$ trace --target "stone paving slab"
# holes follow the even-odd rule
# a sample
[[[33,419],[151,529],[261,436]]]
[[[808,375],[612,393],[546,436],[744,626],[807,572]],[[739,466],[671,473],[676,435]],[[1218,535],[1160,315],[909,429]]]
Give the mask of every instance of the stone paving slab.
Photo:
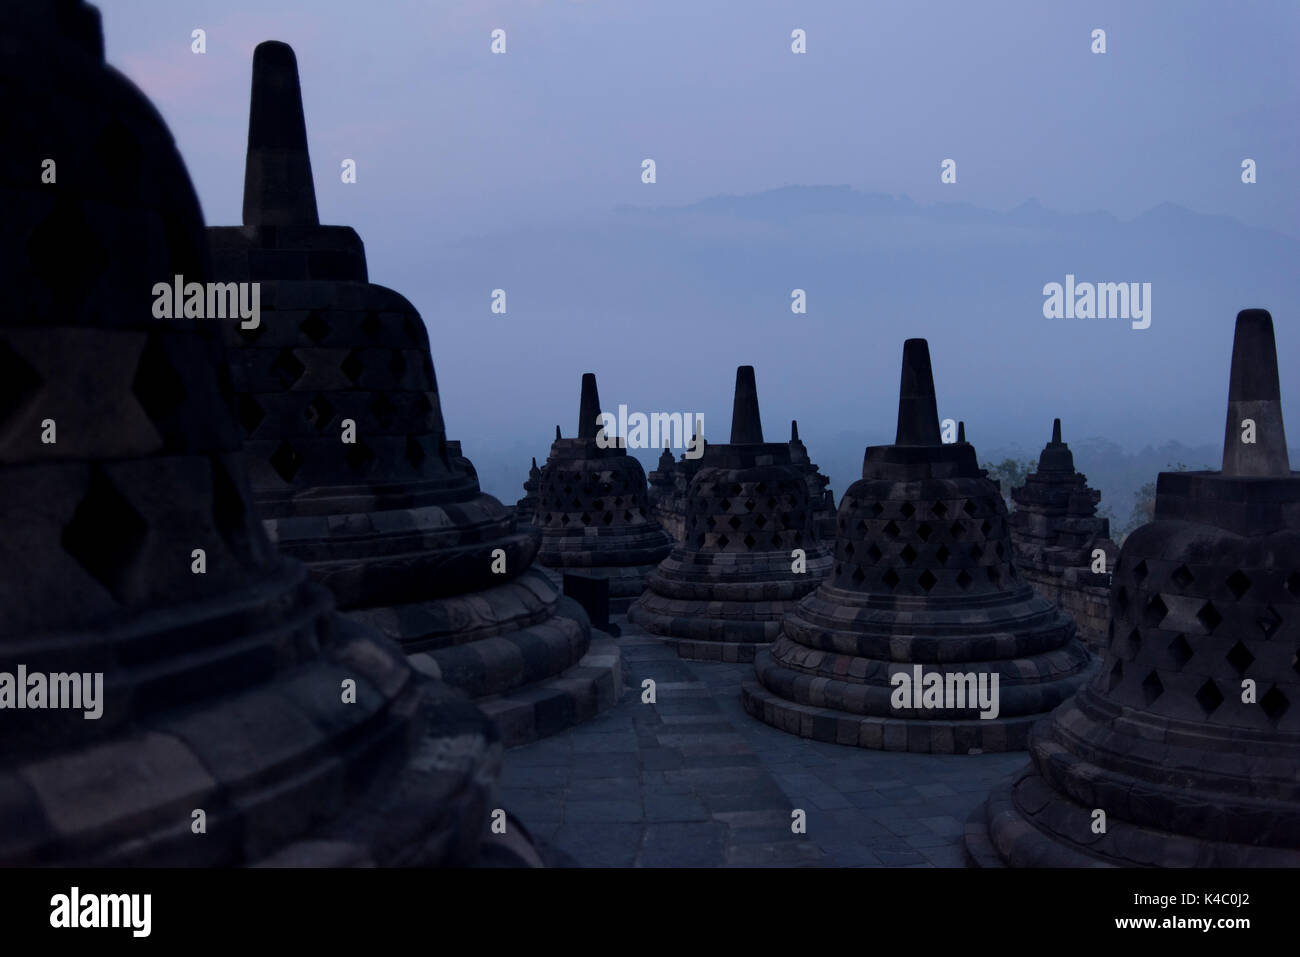
[[[498,799],[537,836],[585,866],[623,867],[962,866],[962,823],[990,790],[1026,763],[1025,754],[940,755],[876,751],[809,740],[773,728],[745,714],[740,696],[741,682],[752,681],[752,665],[682,660],[659,640],[617,616],[622,635],[617,641],[630,681],[618,704],[590,721],[551,738],[508,750]],[[807,834],[791,832],[791,811],[797,807],[806,813]],[[656,704],[642,704],[642,680],[655,679]]]

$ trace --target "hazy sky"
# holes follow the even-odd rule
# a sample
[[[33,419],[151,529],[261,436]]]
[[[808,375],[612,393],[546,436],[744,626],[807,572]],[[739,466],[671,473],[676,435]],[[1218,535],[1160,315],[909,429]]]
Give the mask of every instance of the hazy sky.
[[[668,265],[636,282],[672,290],[671,304],[649,319],[634,298],[585,298],[595,254],[565,261],[556,231],[588,230],[573,248],[591,250],[618,206],[661,207],[791,185],[847,184],[859,190],[1007,211],[1031,199],[1066,213],[1105,212],[1127,220],[1166,202],[1300,238],[1300,2],[1274,2],[861,0],[109,0],[102,4],[108,60],[139,85],[164,114],[190,171],[210,226],[239,223],[252,50],[262,39],[286,40],[298,54],[321,221],[355,226],[368,247],[371,278],[410,297],[428,323],[451,436],[465,438],[467,451],[524,440],[542,457],[556,420],[573,429],[580,372],[598,371],[607,405],[705,411],[725,432],[735,365],[755,363],[768,427],[774,434],[820,410],[836,422],[808,423],[805,440],[854,428],[861,417],[891,435],[901,340],[922,333],[929,317],[971,301],[934,296],[934,274],[920,268],[880,315],[871,312],[872,269],[890,260],[888,247],[843,268],[865,274],[857,304],[808,316],[816,350],[775,324],[752,338],[710,286],[713,262]],[[1298,271],[1283,261],[1252,276],[1250,262],[1184,276],[1158,274],[1157,317],[1151,332],[1112,336],[1089,373],[1107,378],[1099,400],[1064,405],[1078,390],[1055,367],[1076,329],[1050,339],[1036,313],[1041,283],[1060,280],[1075,260],[1066,258],[1007,281],[1015,308],[989,297],[977,331],[944,328],[949,342],[934,348],[942,403],[992,402],[979,435],[1037,446],[1051,405],[1075,417],[1070,434],[1103,434],[1133,442],[1221,438],[1231,316],[1246,305],[1272,307],[1284,349],[1300,346],[1290,329]],[[1185,395],[1146,395],[1140,369],[1186,361]],[[511,319],[492,322],[487,293],[498,284],[511,290]],[[533,279],[572,293],[528,311]],[[1018,370],[1039,367],[1062,383],[1040,409],[1041,386]],[[836,344],[861,350],[859,383],[837,365]],[[818,383],[817,402],[781,390],[783,374]],[[711,252],[733,281],[746,281],[716,233]],[[1169,309],[1207,313],[1180,335]],[[1247,156],[1257,162],[1258,183],[1242,185],[1240,163]],[[507,54],[490,53],[492,29],[507,30]],[[957,161],[957,184],[940,184],[940,162]],[[342,159],[357,161],[358,183],[340,182]],[[641,183],[641,160],[656,160],[658,183]],[[1106,30],[1107,53],[1089,52],[1094,28]],[[807,54],[789,49],[794,28],[807,31]],[[206,30],[207,53],[190,52],[194,28]],[[483,384],[511,382],[510,395],[493,398]],[[1145,408],[1160,420],[1122,431]],[[542,277],[527,276],[532,242]],[[1104,274],[1098,280],[1146,279],[1148,275]],[[658,335],[691,336],[690,343],[655,341]]]

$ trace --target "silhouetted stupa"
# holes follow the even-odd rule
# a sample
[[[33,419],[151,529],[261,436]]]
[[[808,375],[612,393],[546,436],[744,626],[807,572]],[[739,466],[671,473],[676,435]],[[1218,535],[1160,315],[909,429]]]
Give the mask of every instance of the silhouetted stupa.
[[[650,513],[645,471],[637,459],[628,455],[615,435],[598,442],[600,407],[595,375],[587,372],[582,378],[578,435],[574,439],[556,438],[540,479],[535,524],[543,532],[537,562],[559,572],[578,572],[609,581],[610,611],[622,611],[645,590],[646,577],[671,550],[674,541]]]
[[[830,481],[811,460],[805,445],[799,438],[797,421],[792,420],[791,427],[790,451],[792,464],[804,475],[808,486],[810,504],[812,508],[814,535],[820,540],[830,543],[834,541],[836,526],[836,511],[833,492],[828,487]]]
[[[1010,534],[1015,547],[1019,573],[1043,595],[1057,602],[1078,624],[1081,638],[1099,651],[1105,644],[1109,621],[1110,574],[1119,550],[1109,536],[1109,520],[1096,514],[1101,492],[1087,487],[1085,476],[1075,470],[1072,452],[1061,437],[1061,419],[1054,420],[1052,440],[1043,448],[1036,471],[1028,474],[1024,485],[1010,490],[1017,509],[1009,515]]]
[[[1075,624],[1018,577],[1007,532],[1005,504],[997,487],[977,465],[974,448],[966,442],[942,445],[928,347],[924,339],[908,339],[904,346],[896,443],[866,448],[862,477],[841,498],[832,576],[784,617],[779,638],[755,658],[757,683],[743,685],[742,696],[748,713],[784,730],[820,740],[890,750],[961,753],[1025,748],[1029,725],[1073,694],[1086,673],[1090,657],[1074,636]],[[992,707],[978,708],[973,700],[982,682]]]
[[[104,59],[99,12],[78,0],[16,0],[0,19],[7,117],[5,154],[23,159],[23,173],[8,180],[0,274],[8,299],[0,321],[0,603],[0,865],[180,866],[468,863],[477,855],[500,748],[490,722],[459,694],[414,672],[396,646],[362,626],[335,616],[331,595],[270,545],[249,495],[219,326],[224,320],[154,317],[153,286],[209,280],[203,219],[186,170],[155,108]],[[70,709],[50,711],[51,699],[31,696],[37,685],[92,691],[102,673],[98,720],[79,693]],[[56,181],[41,183],[39,157],[55,161]]]
[[[628,620],[665,639],[682,657],[731,661],[752,661],[756,649],[775,639],[783,613],[814,588],[830,569],[830,554],[813,538],[807,485],[802,474],[791,464],[788,443],[764,443],[753,368],[743,365],[737,371],[730,444],[708,444],[688,488],[684,538],[650,577],[647,591],[628,611]]]
[[[541,472],[534,457],[531,462],[528,478],[523,484],[525,496],[517,501],[515,508],[516,526],[523,530],[535,528],[538,494],[541,483]]]
[[[259,509],[282,550],[306,562],[313,576],[331,587],[347,617],[372,624],[418,655],[418,665],[468,693],[498,722],[507,744],[524,742],[583,720],[615,702],[621,687],[619,653],[611,641],[592,646],[587,615],[532,565],[537,543],[497,499],[482,493],[472,466],[447,437],[426,329],[414,307],[398,293],[368,282],[364,247],[353,229],[318,223],[294,53],[286,44],[268,41],[255,50],[243,227],[212,228],[216,272],[224,280],[261,281],[261,327],[231,331],[239,417],[247,436],[252,485]]]
[[[1222,471],[1160,473],[1153,521],[1127,536],[1114,572],[1112,643],[1097,675],[1073,700],[1035,728],[1030,744],[1031,765],[995,793],[968,823],[966,849],[977,864],[1027,866],[1120,866],[1277,867],[1300,865],[1300,483],[1300,473],[1291,471],[1285,443],[1272,319],[1265,310],[1245,310],[1236,318]]]
[[[667,446],[657,462],[657,468],[649,474],[650,504],[653,516],[669,533],[677,543],[685,539],[687,493],[691,481],[702,465],[703,454],[688,455],[684,452],[675,462]],[[692,438],[688,449],[695,452],[705,440],[697,432]]]

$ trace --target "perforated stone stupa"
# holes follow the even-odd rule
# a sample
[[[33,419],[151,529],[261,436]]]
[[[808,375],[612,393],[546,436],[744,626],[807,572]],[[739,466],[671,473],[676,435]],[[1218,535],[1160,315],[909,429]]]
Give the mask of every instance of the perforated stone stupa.
[[[1168,472],[1158,476],[1154,520],[1130,534],[1122,547],[1112,586],[1112,641],[1097,676],[1074,699],[1033,730],[1029,767],[993,794],[968,824],[966,847],[974,862],[985,865],[1042,866],[1113,865],[1227,867],[1300,865],[1300,534],[1300,474],[1291,470],[1286,449],[1272,319],[1263,309],[1238,314],[1232,355],[1222,471]],[[1105,813],[1104,833],[1096,833],[1097,810]]]
[[[352,228],[319,225],[295,60],[288,45],[269,41],[255,50],[243,226],[211,229],[216,272],[222,280],[261,282],[261,324],[253,330],[231,324],[234,380],[257,505],[280,549],[306,562],[313,577],[329,586],[347,617],[379,628],[416,656],[417,665],[472,695],[497,722],[507,743],[527,741],[585,719],[613,703],[621,689],[619,654],[611,641],[592,642],[587,616],[532,565],[537,543],[498,500],[481,492],[473,467],[447,435],[424,321],[405,297],[368,281],[364,247]]]
[[[1085,476],[1075,470],[1072,452],[1061,436],[1061,419],[1054,420],[1052,440],[1043,448],[1036,471],[1028,474],[1024,485],[1010,491],[1017,508],[1009,516],[1010,535],[1016,550],[1018,570],[1040,593],[1058,603],[1076,622],[1085,643],[1099,651],[1105,646],[1109,620],[1110,575],[1119,551],[1109,536],[1109,520],[1096,514],[1101,492],[1088,487]]]
[[[830,555],[812,535],[812,515],[805,478],[791,463],[788,443],[764,443],[753,367],[741,366],[737,372],[730,444],[708,444],[688,488],[684,537],[649,578],[647,591],[629,610],[628,619],[661,637],[685,658],[750,662],[758,648],[776,638],[782,615],[820,582],[830,568]]]
[[[479,851],[499,748],[491,723],[459,694],[414,672],[396,647],[372,631],[336,616],[329,593],[270,545],[249,495],[218,320],[153,317],[154,284],[209,280],[202,216],[187,173],[159,114],[132,84],[105,63],[99,11],[78,1],[14,0],[0,19],[6,106],[1,276],[7,297],[0,333],[0,674],[0,865],[155,866],[470,863]],[[33,706],[33,676],[73,675],[79,690],[92,688],[102,673],[98,720],[85,720],[89,699],[62,710]],[[56,161],[57,181],[39,181],[39,157]],[[196,808],[204,811],[205,834],[194,834]],[[355,703],[344,703],[345,681],[355,682]],[[16,710],[14,694],[26,695],[28,709]]]
[[[813,532],[818,539],[828,543],[833,542],[836,528],[836,510],[833,493],[829,486],[830,479],[821,473],[816,464],[812,463],[805,444],[799,438],[797,421],[792,420],[791,427],[790,451],[792,464],[804,474],[809,489],[809,499],[813,513]]]
[[[1020,579],[1014,563],[1003,497],[978,464],[970,443],[942,444],[928,346],[922,338],[904,344],[896,443],[866,448],[862,479],[847,489],[838,511],[833,571],[824,584],[785,615],[779,638],[755,657],[756,682],[742,686],[746,711],[771,725],[807,737],[861,747],[960,754],[1025,748],[1030,725],[1074,693],[1090,663],[1069,618]],[[922,690],[937,681],[952,695],[928,699]],[[974,701],[981,681],[995,707],[978,707]]]
[[[556,438],[540,477],[535,524],[543,532],[537,562],[560,572],[581,572],[587,576],[609,579],[610,611],[621,612],[645,590],[646,577],[670,552],[674,540],[651,515],[644,468],[618,444],[616,436],[605,440],[606,449],[598,441],[600,405],[595,376],[588,372],[582,376],[578,435],[574,439]]]

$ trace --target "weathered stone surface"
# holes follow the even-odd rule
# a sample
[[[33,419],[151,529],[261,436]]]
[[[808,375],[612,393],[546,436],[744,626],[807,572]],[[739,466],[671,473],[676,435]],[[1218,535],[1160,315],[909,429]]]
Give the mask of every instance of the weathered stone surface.
[[[787,443],[763,443],[753,368],[746,366],[738,369],[730,444],[708,444],[687,492],[685,536],[649,578],[648,591],[629,608],[628,619],[670,643],[682,657],[732,661],[751,661],[757,649],[776,638],[781,617],[799,599],[814,589],[830,568],[830,554],[814,539],[807,483],[801,473],[791,465]],[[803,571],[795,572],[796,550],[803,550]]]
[[[645,472],[639,462],[616,444],[603,449],[598,442],[596,425],[600,411],[595,375],[589,372],[583,376],[578,438],[556,439],[538,479],[537,502],[532,521],[542,534],[537,563],[560,572],[582,570],[585,574],[609,579],[611,611],[621,612],[644,591],[647,576],[671,550],[674,541],[650,513]]]
[[[1237,315],[1222,471],[1160,473],[1153,521],[1126,538],[1113,578],[1111,643],[1097,675],[1075,698],[1033,729],[1029,765],[968,821],[966,849],[975,864],[1025,866],[1115,865],[1228,867],[1300,865],[1300,538],[1300,473],[1290,471],[1284,438],[1272,321],[1265,310],[1246,310]],[[1254,443],[1242,442],[1246,418],[1255,423]],[[1096,811],[1105,813],[1105,833],[1095,833]]]
[[[0,865],[237,865],[284,859],[295,848],[349,846],[334,863],[473,863],[485,830],[488,790],[501,754],[494,728],[463,697],[413,671],[392,643],[337,616],[328,593],[271,546],[256,513],[241,454],[219,320],[153,317],[154,284],[210,279],[200,206],[168,131],[152,105],[104,60],[99,13],[85,3],[17,0],[0,19],[7,112],[1,161],[5,195],[0,274],[8,299],[0,321],[0,588],[0,673],[103,673],[102,717],[86,721],[82,709],[0,709]],[[41,184],[34,158],[55,158],[58,181]],[[40,421],[56,409],[57,443],[42,443]],[[194,808],[206,812],[206,834],[191,832]],[[355,681],[356,703],[343,703],[343,681]],[[199,548],[207,568],[195,573]]]
[[[777,640],[754,658],[757,681],[741,689],[747,711],[765,722],[804,737],[870,748],[962,754],[1025,748],[1030,725],[1074,693],[1091,663],[1088,653],[1075,638],[1075,624],[1019,578],[1006,525],[1006,509],[999,489],[977,465],[974,449],[966,442],[942,445],[927,343],[917,338],[905,343],[895,444],[866,448],[862,479],[847,489],[838,511],[833,570],[825,583],[785,613]],[[927,681],[967,675],[998,686],[996,717],[982,718],[974,702],[953,700],[917,707],[911,698],[896,707],[894,680],[900,674],[913,681],[918,668]]]
[[[423,652],[436,663],[445,681],[478,697],[564,689],[570,672],[585,676],[591,629],[584,613],[531,564],[537,549],[536,535],[517,527],[509,509],[481,491],[473,465],[447,437],[426,327],[413,306],[396,292],[368,282],[364,247],[353,229],[317,224],[295,58],[285,44],[265,43],[255,51],[244,227],[211,228],[215,273],[222,279],[261,283],[261,325],[253,329],[228,324],[237,412],[246,437],[253,493],[266,525],[281,550],[305,562],[313,578],[329,586],[345,615],[383,630],[409,653]],[[581,689],[584,699],[596,695],[594,683]],[[585,713],[575,702],[569,714]]]
[[[1096,514],[1101,493],[1087,486],[1085,476],[1075,470],[1072,453],[1062,440],[1060,419],[1054,421],[1052,440],[1043,448],[1036,471],[1029,474],[1023,486],[1010,490],[1017,509],[1009,515],[1010,532],[1021,576],[1072,616],[1079,627],[1080,635],[1090,647],[1101,651],[1105,644],[1109,621],[1110,574],[1119,551],[1109,536],[1109,521]],[[1105,571],[1093,572],[1095,551],[1100,549]]]

